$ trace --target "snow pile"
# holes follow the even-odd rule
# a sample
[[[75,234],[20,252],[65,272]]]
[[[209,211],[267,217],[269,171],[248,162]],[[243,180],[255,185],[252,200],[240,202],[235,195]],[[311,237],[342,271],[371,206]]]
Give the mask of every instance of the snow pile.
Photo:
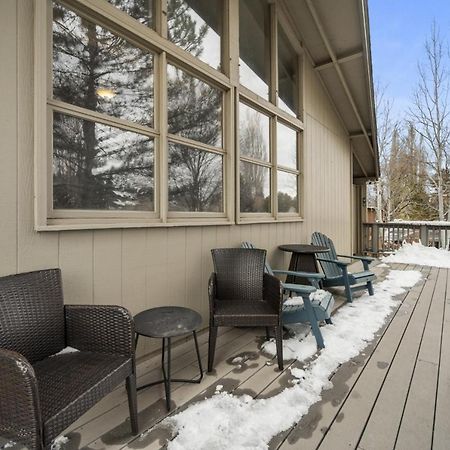
[[[398,263],[413,264],[445,268],[450,268],[450,251],[443,249],[438,249],[434,247],[427,247],[419,243],[413,243],[411,244],[404,242],[401,248],[393,254],[383,258],[383,262],[388,263]]]
[[[358,355],[384,323],[388,315],[398,303],[393,297],[404,292],[420,280],[422,274],[417,271],[391,271],[383,282],[376,284],[374,296],[364,295],[352,304],[348,304],[339,310],[333,319],[334,324],[321,328],[327,346],[305,369],[292,369],[291,373],[300,381],[272,398],[264,399],[254,399],[249,395],[237,396],[223,392],[191,406],[182,412],[165,420],[165,424],[171,426],[176,436],[168,445],[168,450],[220,450],[230,448],[237,450],[249,449],[256,450],[267,449],[270,441],[275,435],[289,428],[301,419],[312,405],[320,400],[322,390],[333,386],[329,379],[341,364]],[[285,359],[295,358],[301,361],[314,355],[317,351],[314,337],[310,334],[300,342],[297,337],[284,342]],[[265,350],[275,355],[275,343],[267,343]]]
[[[297,306],[303,306],[304,302],[302,297],[298,296],[299,297],[291,297],[286,300],[283,304],[284,307],[290,306],[288,307]]]

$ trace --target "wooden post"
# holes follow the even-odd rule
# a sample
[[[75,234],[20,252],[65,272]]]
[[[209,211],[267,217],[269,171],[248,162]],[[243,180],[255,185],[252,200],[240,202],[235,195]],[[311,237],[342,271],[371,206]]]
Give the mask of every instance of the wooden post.
[[[374,223],[373,225],[372,223],[372,246],[371,244],[372,252],[377,255],[378,255],[379,249],[379,241],[378,243],[379,235],[379,231],[378,224]]]
[[[427,225],[420,225],[420,240],[423,246],[428,246],[428,230]]]

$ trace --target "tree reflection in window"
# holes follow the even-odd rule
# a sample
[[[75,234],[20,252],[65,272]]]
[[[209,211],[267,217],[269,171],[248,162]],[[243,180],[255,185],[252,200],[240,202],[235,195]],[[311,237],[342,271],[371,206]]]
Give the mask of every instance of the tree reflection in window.
[[[124,39],[56,4],[53,9],[53,97],[71,104],[149,126],[153,126],[153,54],[129,43]]]
[[[169,40],[213,67],[220,70],[221,60],[221,43],[223,8],[223,0],[168,0],[167,7],[168,34]]]
[[[241,161],[240,168],[240,208],[241,212],[252,212],[267,213],[271,211],[270,202],[270,169],[260,165],[247,162]]]
[[[219,212],[223,211],[223,191],[222,168],[223,164],[221,155],[204,151],[173,143],[169,143],[169,209],[172,211],[207,212]]]
[[[141,23],[149,27],[153,27],[153,10],[154,2],[151,0],[107,0],[112,4],[132,17]]]
[[[177,134],[187,138],[213,146],[222,147],[222,91],[196,78],[184,71],[172,65],[168,65],[168,77],[167,81],[168,87],[168,131],[172,134]]]
[[[278,171],[278,211],[284,213],[294,213],[298,212],[298,197],[297,193],[298,187],[297,188],[298,180],[297,175],[281,171]]]
[[[53,205],[55,209],[63,209],[108,210],[115,209],[152,211],[154,207],[154,141],[149,137],[98,123],[54,112],[53,143]]]

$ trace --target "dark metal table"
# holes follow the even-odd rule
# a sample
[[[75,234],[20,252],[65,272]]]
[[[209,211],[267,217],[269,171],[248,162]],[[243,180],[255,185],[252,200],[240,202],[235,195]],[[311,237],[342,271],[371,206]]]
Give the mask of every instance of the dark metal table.
[[[203,377],[203,372],[197,339],[196,330],[200,327],[202,320],[200,314],[189,308],[173,306],[166,306],[149,309],[139,313],[134,317],[136,333],[136,346],[138,341],[139,335],[162,339],[162,355],[161,362],[163,375],[163,379],[138,387],[139,390],[158,384],[164,383],[166,396],[166,407],[169,412],[171,404],[171,397],[170,386],[171,382],[200,383]],[[171,379],[171,338],[187,334],[192,332],[193,335],[200,373],[198,379]]]
[[[292,254],[289,266],[289,270],[294,271],[298,271],[311,272],[315,273],[319,272],[316,259],[316,253],[328,252],[330,248],[305,244],[285,244],[278,247],[282,251],[293,253]],[[293,276],[287,276],[286,283],[303,284],[309,285],[310,283],[307,279]]]

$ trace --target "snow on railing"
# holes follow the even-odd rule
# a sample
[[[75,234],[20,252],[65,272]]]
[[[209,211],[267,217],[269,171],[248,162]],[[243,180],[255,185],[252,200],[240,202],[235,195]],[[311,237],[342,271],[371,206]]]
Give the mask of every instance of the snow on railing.
[[[439,248],[449,248],[450,242],[450,222],[434,221],[392,221],[394,222],[363,223],[363,252],[370,254],[387,254],[396,251],[404,241],[409,243],[416,242],[420,242],[424,245]]]

